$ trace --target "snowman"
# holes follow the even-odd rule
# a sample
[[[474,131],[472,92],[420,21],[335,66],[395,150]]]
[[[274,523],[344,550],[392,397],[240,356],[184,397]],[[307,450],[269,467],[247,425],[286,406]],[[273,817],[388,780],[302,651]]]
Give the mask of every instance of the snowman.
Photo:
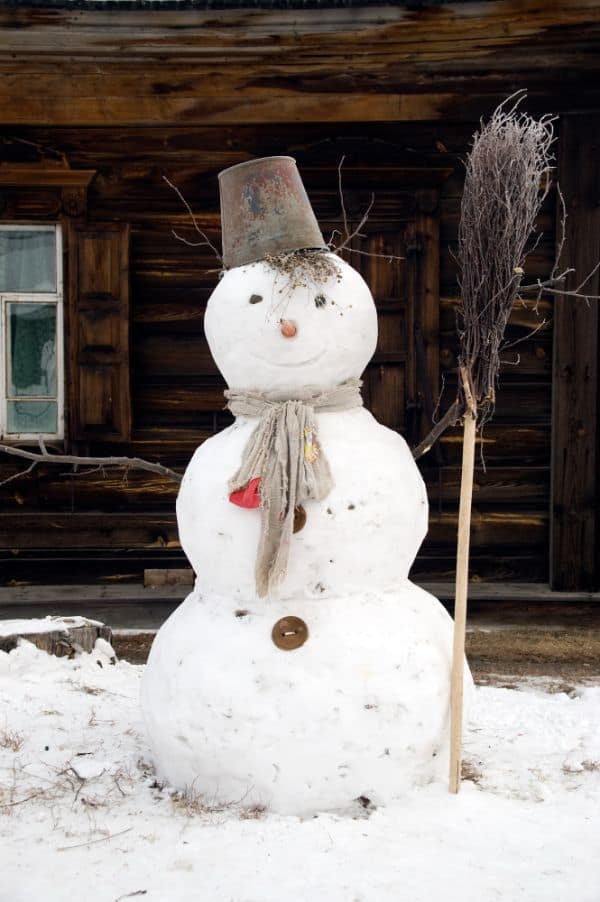
[[[142,705],[157,774],[172,786],[205,797],[209,804],[263,806],[280,813],[297,815],[391,802],[413,787],[447,777],[452,621],[437,599],[408,580],[409,570],[427,531],[428,507],[424,483],[402,436],[378,423],[362,405],[359,379],[376,348],[378,319],[370,290],[358,272],[326,248],[293,159],[274,157],[242,163],[219,174],[225,271],[207,305],[204,330],[213,356],[230,389],[225,393],[236,422],[198,447],[185,473],[176,505],[181,544],[197,575],[193,591],[160,629],[153,644],[142,684]],[[472,681],[465,664],[465,687]]]

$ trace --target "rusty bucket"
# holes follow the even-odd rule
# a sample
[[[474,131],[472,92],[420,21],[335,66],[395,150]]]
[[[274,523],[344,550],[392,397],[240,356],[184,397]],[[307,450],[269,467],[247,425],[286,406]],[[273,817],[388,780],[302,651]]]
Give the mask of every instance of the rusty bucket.
[[[272,156],[241,163],[223,170],[219,175],[224,266],[231,268],[257,261],[267,256],[300,249],[327,249],[294,160],[287,156]]]

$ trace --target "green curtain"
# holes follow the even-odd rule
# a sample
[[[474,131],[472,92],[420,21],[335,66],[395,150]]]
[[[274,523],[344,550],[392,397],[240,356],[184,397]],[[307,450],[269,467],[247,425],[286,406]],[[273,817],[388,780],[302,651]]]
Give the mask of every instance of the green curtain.
[[[9,307],[10,329],[10,366],[9,393],[16,397],[56,397],[56,304],[41,304],[11,303]]]

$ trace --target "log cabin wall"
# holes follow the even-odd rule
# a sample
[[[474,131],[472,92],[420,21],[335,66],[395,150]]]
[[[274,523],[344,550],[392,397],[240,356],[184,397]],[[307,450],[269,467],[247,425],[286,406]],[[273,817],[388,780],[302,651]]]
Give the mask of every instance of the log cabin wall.
[[[69,298],[71,347],[79,308],[91,346],[72,353],[70,382],[78,361],[101,388],[102,403],[69,411],[70,445],[80,453],[138,454],[182,469],[198,443],[227,424],[219,379],[203,339],[201,314],[215,278],[213,257],[173,239],[172,227],[194,240],[185,212],[162,178],[165,173],[182,189],[208,233],[218,237],[217,171],[249,157],[280,152],[295,155],[322,224],[340,223],[336,166],[342,152],[347,156],[347,203],[354,222],[376,192],[366,243],[406,257],[399,271],[361,264],[377,298],[382,336],[375,363],[366,374],[365,397],[377,415],[414,442],[444,381],[440,410],[452,397],[456,356],[457,275],[450,251],[457,237],[462,155],[480,118],[518,87],[528,87],[527,110],[583,120],[600,109],[600,10],[595,0],[576,0],[567,7],[538,0],[407,4],[313,3],[322,9],[218,9],[194,0],[194,10],[113,9],[63,8],[57,0],[52,8],[34,9],[26,1],[0,8],[0,106],[3,161],[57,167],[77,182],[58,198],[48,186],[16,193],[3,189],[3,221],[72,221],[83,237],[100,236],[116,259],[130,233],[128,280],[96,292],[110,307],[94,319],[93,290]],[[538,311],[549,320],[533,337],[525,337],[539,322],[530,303],[514,310],[507,339],[522,342],[506,354],[496,414],[482,436],[486,469],[478,466],[474,496],[472,574],[475,579],[547,580],[549,572],[549,517],[551,494],[552,385],[556,410],[567,396],[572,406],[598,379],[597,344],[584,318],[562,315],[560,331],[552,329],[553,300],[545,298]],[[139,579],[144,568],[181,563],[174,513],[175,486],[141,473],[73,476],[41,468],[1,488],[0,549],[3,583]],[[571,410],[558,431],[567,455],[554,454],[554,544],[565,587],[582,587],[583,560],[588,561],[590,543],[599,541],[597,474],[590,453],[591,422],[574,450],[568,438],[578,410]],[[419,577],[452,577],[461,438],[455,430],[421,463],[430,495],[431,530],[412,572]],[[545,276],[553,259],[555,198],[551,196],[539,220],[544,236],[528,262],[528,277]],[[598,184],[597,172],[588,162],[585,179],[576,179],[578,163],[563,155],[559,168],[582,193],[569,208],[574,236],[588,230],[598,213],[577,220],[587,187]],[[130,412],[111,410],[112,440],[99,442],[91,435],[115,392],[107,368],[118,369],[122,397],[131,391]],[[593,138],[575,128],[579,159],[599,159]],[[572,485],[586,512],[570,511],[569,531],[559,529]],[[114,316],[128,309],[129,343],[125,349]],[[86,397],[80,381],[67,386],[67,405]],[[585,363],[572,367],[582,334],[587,337]],[[16,465],[0,458],[0,479],[15,473]],[[80,187],[89,182],[86,214]]]
[[[5,130],[4,159],[22,163],[64,154],[73,168],[98,171],[88,191],[87,222],[130,225],[130,299],[132,430],[130,442],[76,442],[78,453],[138,455],[183,469],[198,443],[231,421],[223,406],[223,384],[207,349],[201,324],[205,305],[217,277],[218,261],[204,248],[191,248],[172,236],[173,227],[191,241],[197,240],[182,204],[162,178],[164,174],[181,189],[211,237],[219,240],[217,171],[252,156],[288,152],[296,157],[321,222],[329,228],[342,225],[337,186],[337,164],[344,153],[345,202],[355,222],[376,192],[367,228],[386,218],[385,199],[399,195],[390,217],[416,217],[420,193],[430,199],[439,228],[439,329],[439,379],[430,388],[435,400],[444,381],[441,408],[452,399],[455,382],[457,285],[451,250],[456,244],[462,177],[460,160],[477,123],[384,126],[350,124],[181,129],[38,128]],[[67,476],[59,468],[41,467],[2,489],[2,539],[5,581],[51,581],[103,579],[140,579],[144,568],[181,564],[174,513],[176,485],[155,475],[130,472],[126,479],[117,472]],[[552,330],[549,323],[507,355],[496,415],[483,437],[484,465],[477,468],[474,507],[472,574],[479,579],[544,580],[548,572],[548,535]],[[420,578],[452,577],[460,458],[460,430],[452,430],[420,464],[429,486],[431,530],[413,571]],[[367,401],[381,420],[402,431],[413,445],[420,435],[410,411],[402,410],[402,388],[394,377],[393,362],[384,353],[367,380]],[[399,265],[380,261],[370,276],[379,305],[381,335],[386,336],[385,285],[390,279],[402,281],[410,264],[410,253],[423,253],[418,244]],[[541,278],[551,267],[554,241],[553,200],[542,216],[543,239],[529,261],[528,276]],[[540,322],[530,304],[514,311],[508,335],[510,342],[524,338]],[[16,472],[17,464],[1,459],[1,478]],[[416,403],[423,405],[423,373],[419,373]],[[408,355],[416,369],[416,349],[411,340]],[[548,302],[542,302],[540,315],[548,318]],[[364,269],[364,260],[356,255],[351,262]]]

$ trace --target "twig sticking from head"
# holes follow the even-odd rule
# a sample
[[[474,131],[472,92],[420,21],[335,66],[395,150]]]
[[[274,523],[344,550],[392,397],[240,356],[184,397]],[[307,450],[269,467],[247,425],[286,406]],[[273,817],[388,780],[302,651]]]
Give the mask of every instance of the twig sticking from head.
[[[338,189],[344,229],[344,236],[341,244],[335,245],[334,240],[335,235],[341,235],[338,229],[333,229],[328,245],[334,254],[339,254],[344,250],[363,256],[384,259],[388,262],[396,262],[405,259],[404,257],[360,250],[350,246],[355,237],[368,237],[361,231],[368,220],[375,201],[375,194],[371,194],[370,201],[356,228],[351,231],[343,192],[342,167],[346,156],[342,156],[338,165]]]
[[[223,260],[222,256],[214,244],[210,240],[204,231],[199,226],[196,218],[189,204],[178,187],[171,182],[165,175],[162,176],[165,181],[176,193],[187,210],[189,214],[196,232],[201,236],[203,240],[199,242],[192,242],[182,236],[172,229],[172,234],[179,240],[189,246],[195,247],[208,246],[213,252],[223,267]]]
[[[348,237],[350,230],[343,192],[342,171],[343,164],[345,160],[345,155],[343,155],[340,160],[338,166],[338,189],[340,200],[345,233]]]

